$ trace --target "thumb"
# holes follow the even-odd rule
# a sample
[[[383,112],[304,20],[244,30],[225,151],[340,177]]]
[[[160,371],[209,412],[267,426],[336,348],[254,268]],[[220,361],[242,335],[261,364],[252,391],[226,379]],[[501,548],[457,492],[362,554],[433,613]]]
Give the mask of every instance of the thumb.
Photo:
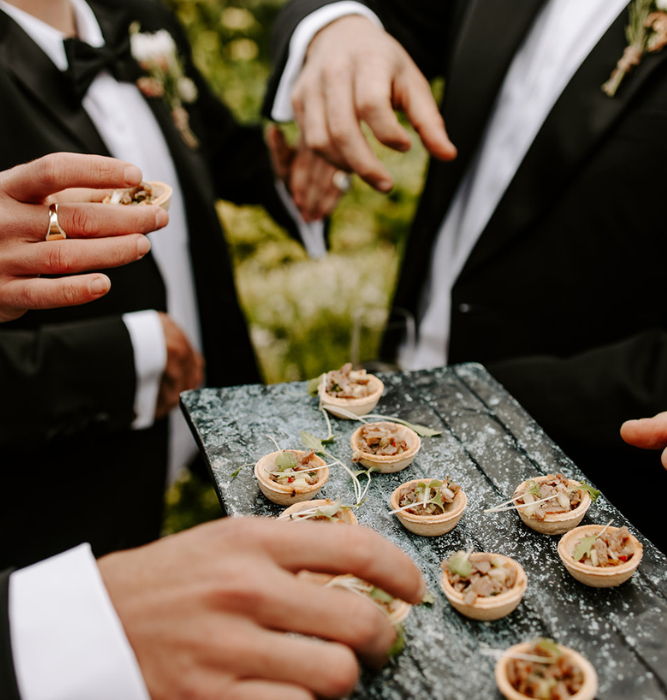
[[[645,449],[662,449],[667,447],[667,412],[662,412],[651,418],[626,421],[621,427],[621,436],[623,440],[632,445]]]
[[[278,178],[285,182],[288,180],[291,166],[295,153],[294,149],[288,144],[282,131],[276,124],[270,124],[266,130],[266,139],[275,173]]]

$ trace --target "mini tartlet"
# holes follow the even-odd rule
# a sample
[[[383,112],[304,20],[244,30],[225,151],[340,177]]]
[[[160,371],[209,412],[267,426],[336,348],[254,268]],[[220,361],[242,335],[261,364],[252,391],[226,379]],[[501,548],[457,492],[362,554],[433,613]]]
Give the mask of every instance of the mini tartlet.
[[[627,529],[598,525],[586,525],[575,528],[562,537],[558,546],[558,553],[565,567],[574,578],[586,585],[599,588],[612,587],[619,585],[630,579],[641,561],[643,554],[643,546]],[[604,566],[595,566],[590,562],[590,557],[584,557],[582,561],[575,561],[574,553],[577,546],[584,538],[599,535],[604,529],[608,533],[622,533],[624,529],[627,534],[627,548],[631,553],[627,560],[614,565]]]
[[[357,462],[367,468],[375,468],[384,473],[393,473],[403,470],[411,464],[420,448],[422,442],[416,432],[405,426],[389,422],[378,422],[364,425],[360,427],[352,434],[350,442],[353,453],[352,461]]]
[[[380,379],[364,370],[353,370],[351,363],[347,363],[339,370],[333,370],[323,375],[318,386],[318,393],[322,404],[331,413],[340,418],[347,419],[351,418],[345,412],[360,416],[370,413],[376,406],[384,390],[384,384]]]
[[[571,682],[576,678],[576,693],[566,696],[573,700],[594,700],[598,690],[598,680],[596,671],[587,659],[577,652],[567,647],[553,643],[549,639],[549,644],[556,648],[559,655],[556,662],[542,664],[514,658],[513,655],[527,655],[532,656],[541,640],[536,640],[515,645],[509,648],[498,661],[495,667],[495,680],[500,691],[507,700],[524,700],[535,696],[525,695],[516,688],[514,684],[521,686],[518,680],[520,673],[534,671],[539,683],[544,674],[552,675],[569,666],[574,672],[566,673]],[[520,669],[513,664],[521,664]],[[560,668],[554,665],[558,664]]]
[[[115,190],[103,200],[103,203],[110,204],[138,205],[143,204],[151,204],[162,207],[165,211],[169,210],[172,193],[172,187],[165,183],[157,181],[147,181],[134,188],[128,188]],[[141,193],[141,201],[133,201],[137,192]],[[149,197],[145,197],[145,192],[149,193]]]
[[[551,481],[558,481],[563,484],[567,484],[566,488],[570,491],[576,491],[580,495],[578,503],[575,507],[563,512],[544,514],[542,518],[538,518],[535,514],[530,514],[531,504],[517,508],[519,515],[524,523],[541,534],[554,535],[566,533],[580,523],[591,504],[591,499],[589,493],[581,487],[580,482],[568,479],[559,474],[538,477],[525,481],[518,485],[514,493],[515,498],[527,492],[532,481],[540,487],[543,483]]]
[[[346,589],[368,598],[378,606],[389,618],[394,625],[398,625],[406,619],[410,612],[412,607],[409,603],[391,596],[381,589],[351,574],[331,576],[325,581],[325,575],[316,573],[315,577],[308,577],[312,580],[328,587],[338,587]],[[300,576],[305,572],[300,572]]]
[[[439,491],[444,485],[454,496],[451,502],[443,501],[444,509],[436,506],[434,515],[421,515],[404,510],[394,513],[404,527],[415,534],[423,536],[437,536],[447,533],[457,525],[461,518],[467,504],[467,498],[464,492],[447,478],[445,481],[433,479],[416,479],[406,482],[397,488],[392,494],[390,500],[392,511],[402,508],[401,499],[412,491],[417,494],[420,489],[420,484],[424,484],[429,490],[429,497],[432,489],[431,482],[437,482],[441,485],[436,487]],[[414,501],[415,510],[420,508],[419,502]],[[422,493],[427,494],[422,487]],[[429,500],[429,506],[433,502]],[[452,486],[457,488],[451,490]]]
[[[319,522],[327,522],[340,523],[352,525],[358,525],[358,521],[355,514],[351,508],[340,505],[340,501],[337,502],[330,499],[314,499],[316,500],[305,501],[294,504],[282,512],[278,519],[293,522],[303,520],[309,520]],[[331,514],[327,513],[327,509],[333,513]]]
[[[291,505],[295,503],[310,500],[316,495],[328,479],[329,471],[324,460],[311,451],[293,450],[280,450],[264,456],[255,465],[255,474],[261,491],[271,501],[280,505]],[[275,464],[277,458],[288,453],[294,454],[299,460],[310,454],[310,464],[318,470],[311,473],[315,476],[294,476],[294,480],[290,483],[280,483],[271,478],[277,471]],[[283,480],[288,479],[294,474],[308,474],[308,469],[302,469],[296,472],[285,471],[284,475],[276,478]],[[309,479],[317,477],[313,484],[304,483]]]
[[[450,604],[460,613],[472,619],[485,621],[496,620],[507,616],[519,606],[527,587],[527,577],[524,570],[518,562],[502,554],[490,553],[474,553],[458,552],[442,562],[443,573],[441,579],[441,587]],[[450,569],[456,557],[469,560],[471,570],[468,578],[453,573]],[[480,593],[471,601],[470,592],[487,577],[494,584],[486,586],[488,592],[484,596],[484,586],[479,586]],[[482,575],[477,569],[477,565],[481,566],[485,562],[489,562],[489,571]],[[463,591],[457,590],[455,586],[466,581],[471,581]],[[502,569],[502,574],[495,579],[492,572],[500,574]],[[505,588],[503,592],[496,592]]]

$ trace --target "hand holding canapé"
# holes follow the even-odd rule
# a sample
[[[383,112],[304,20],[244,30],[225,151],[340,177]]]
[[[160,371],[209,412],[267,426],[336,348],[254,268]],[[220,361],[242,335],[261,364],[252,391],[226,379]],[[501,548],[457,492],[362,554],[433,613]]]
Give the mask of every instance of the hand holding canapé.
[[[99,191],[138,185],[143,177],[139,168],[126,162],[100,156],[56,153],[0,173],[0,321],[14,320],[30,309],[44,309],[83,304],[98,299],[110,290],[110,279],[100,273],[78,274],[86,271],[120,266],[141,259],[150,249],[150,242],[142,235],[163,227],[168,223],[168,215],[158,207],[114,207],[98,203],[104,195]],[[54,226],[66,234],[57,233],[56,240],[45,240]],[[41,275],[57,276],[45,280]],[[57,210],[48,206],[57,203]]]

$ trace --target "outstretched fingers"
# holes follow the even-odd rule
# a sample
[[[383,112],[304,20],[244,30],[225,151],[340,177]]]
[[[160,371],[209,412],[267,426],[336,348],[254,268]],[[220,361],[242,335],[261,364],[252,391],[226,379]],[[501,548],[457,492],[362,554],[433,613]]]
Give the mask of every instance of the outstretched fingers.
[[[40,202],[53,193],[72,187],[101,188],[118,188],[135,186],[141,182],[142,175],[140,169],[130,163],[107,157],[65,153],[54,153],[23,166],[19,166],[0,174],[0,190],[15,200],[23,202]]]

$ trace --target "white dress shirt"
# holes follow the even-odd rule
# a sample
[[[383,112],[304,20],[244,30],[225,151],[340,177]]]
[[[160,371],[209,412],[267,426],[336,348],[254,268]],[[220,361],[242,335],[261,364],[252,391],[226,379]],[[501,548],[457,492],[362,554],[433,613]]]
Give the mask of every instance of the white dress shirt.
[[[627,5],[629,0],[549,0],[542,9],[508,70],[480,147],[459,187],[438,234],[421,303],[421,320],[416,346],[406,342],[400,349],[399,360],[403,369],[418,369],[446,365],[451,313],[451,291],[469,255],[486,226],[545,120],[564,89],[587,56]],[[318,30],[342,16],[350,14],[370,15],[367,7],[354,2],[345,1],[328,5],[303,20],[294,33],[290,43],[290,55],[277,90],[272,112],[273,119],[286,120],[294,118],[289,95],[301,69],[308,45]]]

